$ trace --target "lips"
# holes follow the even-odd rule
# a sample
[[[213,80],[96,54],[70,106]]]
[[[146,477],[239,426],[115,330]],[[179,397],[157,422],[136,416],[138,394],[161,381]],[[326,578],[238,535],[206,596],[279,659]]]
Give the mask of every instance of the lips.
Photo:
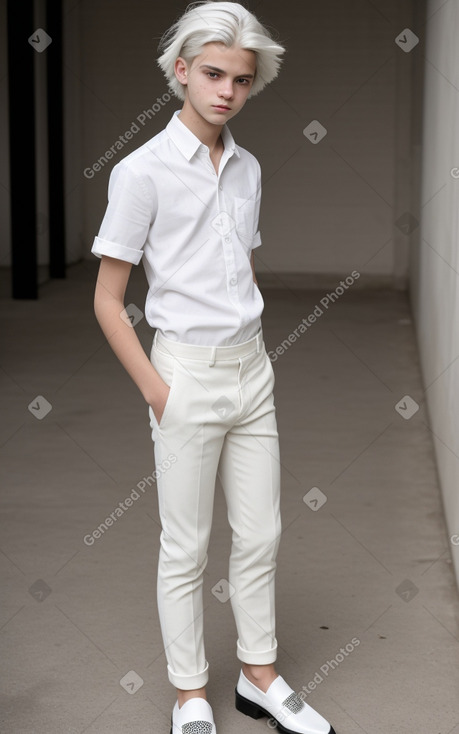
[[[214,108],[227,111],[230,111],[230,108],[224,105],[213,105]]]

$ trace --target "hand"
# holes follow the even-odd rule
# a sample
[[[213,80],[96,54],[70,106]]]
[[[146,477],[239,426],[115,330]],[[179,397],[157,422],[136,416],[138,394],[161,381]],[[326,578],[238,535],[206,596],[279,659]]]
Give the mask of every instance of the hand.
[[[161,381],[159,389],[155,391],[155,396],[151,399],[150,405],[152,409],[158,424],[160,424],[169,395],[170,391],[170,387],[162,380]]]

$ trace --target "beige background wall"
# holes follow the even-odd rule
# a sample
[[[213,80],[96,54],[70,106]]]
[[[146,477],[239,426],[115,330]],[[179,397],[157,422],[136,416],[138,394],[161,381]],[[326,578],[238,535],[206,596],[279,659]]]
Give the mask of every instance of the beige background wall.
[[[449,536],[447,540],[455,562],[456,574],[459,583],[459,297],[459,51],[457,40],[459,27],[459,3],[455,0],[440,7],[440,3],[429,0],[427,7],[428,22],[425,50],[425,97],[423,117],[420,228],[419,246],[412,248],[410,269],[412,302],[416,323],[426,400],[435,450]]]
[[[407,177],[410,164],[411,104],[413,65],[420,62],[419,52],[404,53],[393,39],[413,21],[413,0],[364,0],[305,2],[264,0],[247,4],[263,22],[274,29],[287,51],[280,77],[250,102],[229,125],[238,143],[252,151],[261,162],[263,174],[263,197],[260,223],[264,246],[256,251],[258,273],[303,273],[319,283],[318,274],[349,274],[353,269],[399,287],[406,284],[408,241],[394,223],[405,210],[409,191]],[[65,6],[67,137],[67,175],[68,253],[70,262],[87,256],[105,209],[110,166],[161,130],[181,103],[173,97],[102,170],[89,180],[83,174],[132,124],[140,114],[167,91],[167,84],[156,64],[157,43],[162,33],[187,6],[181,2],[164,3],[141,0],[67,0]],[[318,120],[328,132],[318,145],[312,145],[302,132],[311,120]],[[3,262],[8,260],[8,243],[5,235],[1,243]],[[7,218],[4,193],[0,208],[2,220]]]

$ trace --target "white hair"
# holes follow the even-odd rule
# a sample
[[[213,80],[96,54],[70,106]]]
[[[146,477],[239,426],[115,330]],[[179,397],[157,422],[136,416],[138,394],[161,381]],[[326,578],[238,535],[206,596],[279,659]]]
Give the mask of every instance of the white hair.
[[[286,50],[274,40],[271,34],[252,13],[240,4],[235,2],[204,0],[190,3],[183,15],[164,33],[159,42],[158,51],[162,52],[157,61],[164,74],[173,93],[181,100],[185,100],[184,87],[175,76],[174,67],[177,58],[182,57],[189,63],[201,53],[204,43],[219,42],[228,47],[234,46],[253,51],[256,56],[256,72],[248,98],[257,94],[277,76],[281,62],[280,57]]]

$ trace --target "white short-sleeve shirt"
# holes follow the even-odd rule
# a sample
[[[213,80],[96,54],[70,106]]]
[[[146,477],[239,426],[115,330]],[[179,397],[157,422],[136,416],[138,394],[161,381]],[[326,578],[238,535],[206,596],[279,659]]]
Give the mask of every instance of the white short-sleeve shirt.
[[[252,249],[262,244],[258,227],[261,192],[261,174],[259,162],[251,153],[236,144],[226,124],[222,129],[224,148],[217,174],[209,155],[209,150],[178,117],[178,109],[161,132],[115,165],[110,176],[107,209],[91,251],[98,257],[104,255],[138,264],[142,258],[149,287],[145,307],[145,316],[149,324],[169,339],[198,345],[227,346],[248,340],[259,331],[264,303],[261,293],[253,280],[250,258]]]

